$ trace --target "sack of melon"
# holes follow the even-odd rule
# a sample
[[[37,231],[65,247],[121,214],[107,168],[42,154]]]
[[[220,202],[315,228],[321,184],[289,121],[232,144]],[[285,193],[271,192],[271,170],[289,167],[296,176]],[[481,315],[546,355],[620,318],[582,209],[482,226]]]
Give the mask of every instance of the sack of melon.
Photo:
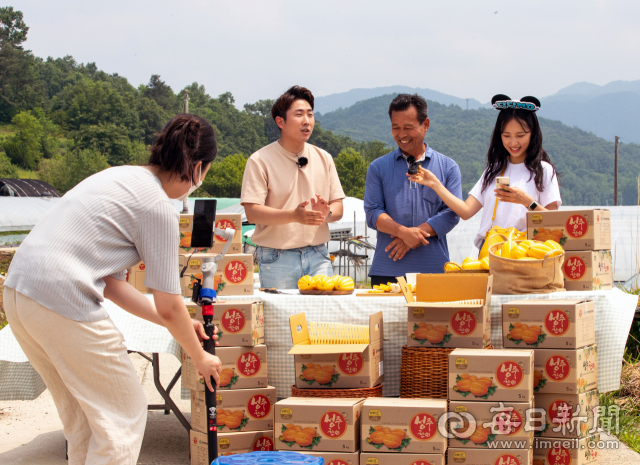
[[[564,290],[564,278],[562,270],[564,259],[564,252],[560,244],[552,240],[545,241],[517,240],[492,244],[489,248],[489,273],[494,276],[494,294],[505,294],[509,295],[520,294],[550,293]]]

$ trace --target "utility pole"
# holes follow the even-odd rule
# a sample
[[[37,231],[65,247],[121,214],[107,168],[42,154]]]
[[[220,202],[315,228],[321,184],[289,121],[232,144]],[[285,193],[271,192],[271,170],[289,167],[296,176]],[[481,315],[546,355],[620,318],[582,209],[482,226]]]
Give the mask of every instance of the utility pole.
[[[618,154],[619,136],[615,136],[615,162],[614,185],[614,206],[618,206]]]
[[[469,100],[471,99],[467,98],[466,101],[466,109],[469,110]]]
[[[189,101],[189,97],[188,92],[189,91],[185,90],[184,107],[184,113],[187,114],[189,113],[188,103]],[[181,214],[189,214],[188,198],[183,199],[183,208],[181,212]]]

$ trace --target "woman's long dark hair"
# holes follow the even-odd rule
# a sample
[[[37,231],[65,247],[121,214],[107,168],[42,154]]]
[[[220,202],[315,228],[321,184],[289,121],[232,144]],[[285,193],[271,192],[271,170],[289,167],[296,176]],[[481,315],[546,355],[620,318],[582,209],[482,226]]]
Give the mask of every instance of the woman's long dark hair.
[[[542,146],[543,137],[536,114],[532,111],[520,109],[502,109],[499,113],[492,135],[491,141],[487,156],[487,166],[484,174],[482,192],[486,189],[505,168],[509,159],[509,153],[503,144],[501,135],[507,123],[514,119],[518,121],[526,132],[530,132],[531,136],[524,163],[531,175],[529,179],[534,177],[536,188],[540,193],[544,190],[543,181],[544,173],[542,161],[549,163],[553,169],[553,176],[558,176],[555,166],[551,162],[549,156]]]

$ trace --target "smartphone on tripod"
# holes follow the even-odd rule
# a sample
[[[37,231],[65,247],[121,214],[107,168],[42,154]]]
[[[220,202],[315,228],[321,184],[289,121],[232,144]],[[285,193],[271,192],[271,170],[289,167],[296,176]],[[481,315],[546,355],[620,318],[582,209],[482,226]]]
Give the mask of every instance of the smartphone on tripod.
[[[214,228],[217,204],[217,200],[213,199],[199,199],[195,201],[191,242],[191,248],[210,248],[213,246]]]

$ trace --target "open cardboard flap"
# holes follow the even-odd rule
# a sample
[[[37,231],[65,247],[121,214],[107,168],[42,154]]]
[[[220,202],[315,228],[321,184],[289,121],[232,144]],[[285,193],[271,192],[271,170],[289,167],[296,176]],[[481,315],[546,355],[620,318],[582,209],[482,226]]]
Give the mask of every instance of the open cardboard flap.
[[[492,292],[493,276],[482,273],[475,274],[467,273],[457,274],[453,273],[445,274],[418,274],[417,279],[416,302],[407,304],[407,306],[412,306],[429,307],[431,302],[433,307],[439,307],[438,303],[483,299],[483,305],[490,305]],[[456,307],[476,307],[479,305],[471,303],[467,305],[463,304],[456,305]]]
[[[296,355],[309,354],[363,353],[369,345],[369,344],[322,344],[312,345],[310,339],[308,325],[305,312],[290,316],[290,325],[293,347],[288,353]],[[383,312],[379,312],[369,316],[369,334],[370,344],[378,341],[383,341]]]

